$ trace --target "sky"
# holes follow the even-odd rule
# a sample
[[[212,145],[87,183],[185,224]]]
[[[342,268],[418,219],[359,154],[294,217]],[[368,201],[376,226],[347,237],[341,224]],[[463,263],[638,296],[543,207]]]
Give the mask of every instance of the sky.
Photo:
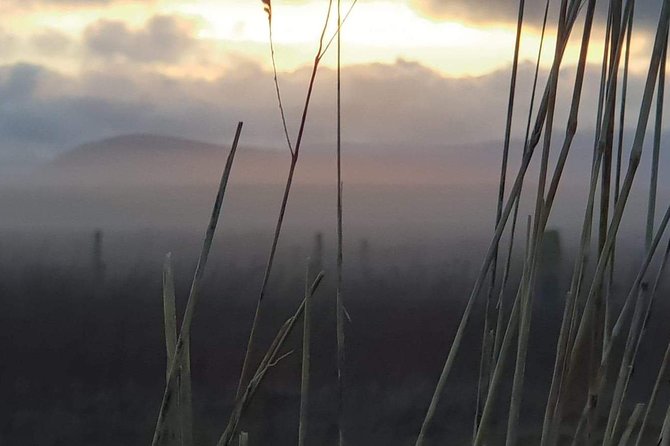
[[[268,40],[268,20],[260,0],[3,0],[0,4],[0,132],[0,159],[20,161],[48,160],[77,144],[126,133],[160,133],[223,143],[239,120],[245,120],[247,142],[261,146],[281,148],[281,133],[272,78]],[[474,143],[499,139],[503,132],[518,3],[513,0],[358,0],[342,30],[344,138],[360,143],[441,145]],[[273,0],[273,30],[279,76],[287,106],[289,129],[295,133],[309,71],[328,6],[327,0]],[[333,138],[335,55],[334,44],[323,59],[306,139],[325,143]],[[660,0],[649,0],[638,6],[631,55],[631,94],[634,101],[646,72]],[[534,60],[538,51],[544,2],[529,1],[521,48],[520,107],[523,116],[527,107]],[[587,72],[585,110],[594,109],[606,11],[601,5],[598,9]],[[579,22],[567,51],[561,86],[568,100],[582,30]],[[555,42],[555,29],[549,25],[541,71],[546,76]],[[334,35],[335,23],[331,15],[326,40]],[[591,113],[582,120],[584,128],[593,127]],[[342,0],[342,11],[348,11],[352,0]],[[549,16],[555,18],[558,1],[554,1]],[[523,118],[514,128],[523,128]]]

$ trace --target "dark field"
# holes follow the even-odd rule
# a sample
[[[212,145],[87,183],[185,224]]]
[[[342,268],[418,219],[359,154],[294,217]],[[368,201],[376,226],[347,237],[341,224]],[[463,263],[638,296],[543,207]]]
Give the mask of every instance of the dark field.
[[[163,254],[171,249],[175,258],[178,308],[182,312],[195,262],[198,237],[183,233],[117,232],[103,235],[102,256],[104,272],[93,253],[93,231],[72,233],[3,233],[0,272],[0,358],[0,443],[4,445],[144,445],[150,442],[164,386],[166,358],[162,324],[161,269]],[[345,305],[352,320],[347,325],[346,379],[349,389],[346,400],[346,431],[352,445],[403,445],[413,443],[478,267],[479,246],[475,241],[385,244],[360,240],[347,246]],[[191,336],[196,444],[213,444],[222,431],[230,411],[262,273],[267,237],[251,235],[223,236],[216,242]],[[540,426],[549,381],[566,282],[571,265],[564,265],[558,244],[543,268],[533,322],[522,417],[523,425]],[[326,239],[322,252],[326,281],[314,301],[311,413],[308,437],[313,444],[333,444],[336,436],[335,300],[332,240]],[[243,423],[252,444],[294,445],[297,433],[300,380],[300,330],[296,329],[286,350],[294,352],[272,368]],[[472,433],[483,315],[476,313],[439,409],[430,444],[457,444]],[[286,239],[261,316],[261,334],[254,355],[257,362],[282,322],[294,312],[303,294],[304,269],[308,255],[317,263],[312,233]],[[665,345],[657,339],[667,339],[667,286],[663,288],[633,375],[630,402],[649,394]],[[640,260],[631,258],[627,266],[621,259],[615,295],[623,297]],[[510,391],[504,390],[495,426],[502,429]],[[520,433],[528,442],[538,433],[521,427]],[[513,290],[520,271],[516,264],[509,290]],[[569,409],[576,412],[582,405],[577,402]]]

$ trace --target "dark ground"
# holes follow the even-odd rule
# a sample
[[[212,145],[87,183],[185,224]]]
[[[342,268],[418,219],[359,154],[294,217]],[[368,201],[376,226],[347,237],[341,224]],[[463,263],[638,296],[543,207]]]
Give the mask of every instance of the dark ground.
[[[104,235],[105,278],[98,279],[91,258],[91,233],[50,234],[3,233],[0,270],[0,445],[147,445],[150,441],[164,385],[166,361],[162,327],[161,264],[168,245],[175,254],[179,311],[183,310],[199,242],[197,237],[143,233]],[[429,248],[423,245],[381,246],[361,242],[347,248],[345,300],[352,321],[347,325],[347,362],[346,433],[351,445],[412,445],[478,267],[478,251]],[[262,275],[265,238],[239,235],[217,242],[194,323],[192,344],[196,444],[212,446],[226,425]],[[325,244],[326,281],[316,296],[313,323],[312,395],[308,441],[313,445],[335,444],[335,342],[332,246]],[[286,348],[295,351],[272,370],[243,423],[253,445],[293,445],[297,437],[300,371],[300,341],[297,329]],[[533,326],[521,431],[525,444],[531,444],[542,416],[544,395],[549,382],[567,265],[543,273]],[[437,415],[430,444],[459,444],[471,434],[483,314],[476,312]],[[281,324],[296,308],[302,295],[305,260],[311,250],[289,242],[281,252],[262,314],[257,359]],[[648,397],[670,330],[664,322],[668,311],[664,286],[634,375],[629,406]],[[635,268],[622,265],[618,295],[626,292]],[[506,423],[507,388],[502,398],[496,426]],[[661,395],[664,406],[668,388]]]

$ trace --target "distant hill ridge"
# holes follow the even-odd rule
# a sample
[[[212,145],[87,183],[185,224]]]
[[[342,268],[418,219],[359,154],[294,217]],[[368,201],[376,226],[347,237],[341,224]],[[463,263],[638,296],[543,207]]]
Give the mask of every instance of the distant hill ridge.
[[[147,133],[138,133],[136,134],[121,135],[82,144],[62,154],[54,160],[54,164],[65,164],[96,161],[98,156],[111,157],[130,156],[138,153],[153,153],[157,155],[164,155],[170,152],[210,153],[223,150],[223,146],[185,138]]]
[[[179,137],[140,133],[113,137],[84,144],[64,153],[47,166],[43,173],[45,178],[68,183],[101,185],[114,184],[134,186],[143,185],[217,183],[229,149],[226,145],[213,144]],[[501,153],[501,143],[493,143],[439,147],[381,146],[345,143],[343,149],[344,177],[345,184],[399,185],[450,185],[497,184]],[[238,151],[231,182],[246,184],[281,184],[284,180],[291,159],[287,150],[271,150],[245,145],[243,141]],[[305,144],[303,148],[295,182],[319,184],[335,184],[335,152],[327,146]],[[511,166],[517,165],[518,148],[516,143],[512,148]]]

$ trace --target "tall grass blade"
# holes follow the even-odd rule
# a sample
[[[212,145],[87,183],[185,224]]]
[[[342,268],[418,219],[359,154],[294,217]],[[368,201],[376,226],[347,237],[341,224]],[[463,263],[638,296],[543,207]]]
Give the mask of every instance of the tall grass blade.
[[[627,446],[631,436],[638,422],[643,410],[646,404],[640,403],[635,406],[635,407],[627,423],[626,428],[618,444],[620,446]]]
[[[174,278],[171,257],[171,253],[167,253],[165,258],[163,272],[163,297],[164,319],[164,326],[167,356],[166,379],[169,378],[169,368],[174,360],[177,340],[177,332],[176,309],[175,299]]]
[[[670,446],[670,407],[669,405],[662,425],[662,429],[658,440],[656,444],[660,446]]]
[[[517,431],[521,401],[521,390],[523,386],[523,376],[525,372],[525,357],[527,350],[527,343],[524,343],[521,335],[518,339],[517,355],[513,380],[513,385],[508,418],[506,442],[506,446],[513,446],[517,444],[518,435]],[[530,328],[523,323],[529,310],[529,302],[528,295],[524,287],[528,285],[525,282],[521,284],[520,294],[522,297],[522,317],[519,324],[518,330],[521,333]],[[531,216],[529,215],[527,219],[526,244],[526,254],[524,257],[524,272],[529,268],[528,260],[530,259],[531,239]]]
[[[166,370],[166,384],[169,384],[169,367],[174,362],[177,339],[177,326],[174,281],[170,252],[165,257],[163,272],[163,296],[164,330],[166,346],[166,355],[167,359]],[[166,423],[164,437],[167,444],[175,446],[181,444],[181,431],[180,427],[181,409],[179,404],[179,400],[173,400],[173,403],[169,406]],[[180,389],[179,377],[173,385]]]
[[[311,297],[309,284],[310,274],[309,261],[306,269],[305,282],[304,305],[303,330],[302,359],[301,382],[300,409],[299,423],[298,446],[305,446],[307,432],[310,377],[310,368],[311,358],[310,354],[311,336]]]
[[[249,436],[247,432],[241,432],[239,438],[239,446],[248,446],[248,442],[249,442],[248,438]]]
[[[198,299],[203,277],[214,235],[218,222],[239,141],[243,125],[241,121],[237,126],[231,149],[223,172],[207,229],[191,286],[184,316],[176,343],[173,362],[170,364],[166,387],[164,392],[152,441],[152,446],[157,446],[161,440],[164,429],[164,424],[168,406],[173,399],[177,397],[174,384],[177,380],[178,371],[181,365],[186,344],[189,342],[191,325]]]

